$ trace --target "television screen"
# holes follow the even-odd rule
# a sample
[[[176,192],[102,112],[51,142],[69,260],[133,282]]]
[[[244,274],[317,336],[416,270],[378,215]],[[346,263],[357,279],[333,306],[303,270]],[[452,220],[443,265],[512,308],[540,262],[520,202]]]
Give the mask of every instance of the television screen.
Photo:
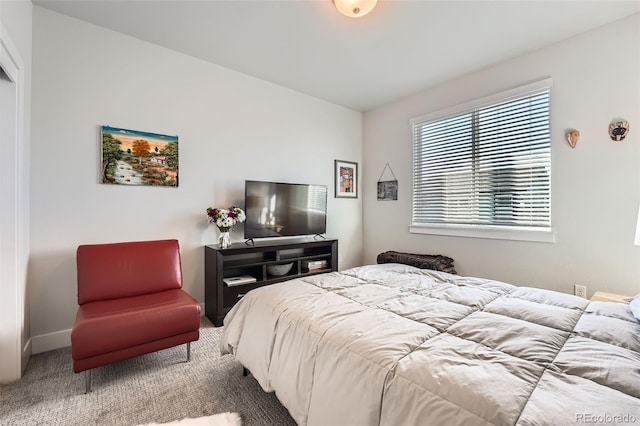
[[[256,181],[245,181],[245,210],[246,216],[244,236],[248,239],[257,238],[321,234],[326,232],[327,187],[322,185],[297,184]]]

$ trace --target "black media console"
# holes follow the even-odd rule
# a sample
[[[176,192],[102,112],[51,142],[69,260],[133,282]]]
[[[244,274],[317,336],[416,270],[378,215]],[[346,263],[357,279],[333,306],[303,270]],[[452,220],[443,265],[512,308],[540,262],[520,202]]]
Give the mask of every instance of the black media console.
[[[234,243],[226,249],[220,249],[217,245],[205,246],[205,315],[216,326],[221,326],[225,316],[238,300],[252,289],[300,277],[329,272],[338,270],[338,239],[317,240],[306,237],[305,238],[258,241],[252,247],[242,243]],[[291,264],[291,269],[283,275],[273,275],[274,265]],[[255,283],[235,284],[240,282],[255,279]]]

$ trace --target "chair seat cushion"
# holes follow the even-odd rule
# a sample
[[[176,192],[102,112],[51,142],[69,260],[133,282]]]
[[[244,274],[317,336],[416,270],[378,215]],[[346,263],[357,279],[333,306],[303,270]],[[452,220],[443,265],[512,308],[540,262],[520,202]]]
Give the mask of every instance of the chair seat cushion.
[[[72,348],[72,358],[76,360],[107,353],[196,330],[200,328],[200,304],[187,293],[179,288],[138,296],[87,303],[80,306],[76,318],[71,334]]]

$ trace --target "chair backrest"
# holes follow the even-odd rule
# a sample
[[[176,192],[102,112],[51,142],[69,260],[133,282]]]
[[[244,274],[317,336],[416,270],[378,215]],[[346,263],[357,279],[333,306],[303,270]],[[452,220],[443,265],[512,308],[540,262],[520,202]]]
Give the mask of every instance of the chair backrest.
[[[182,288],[182,277],[179,245],[177,240],[130,242],[79,246],[77,250],[78,305],[82,305],[89,302],[135,296],[159,291]]]

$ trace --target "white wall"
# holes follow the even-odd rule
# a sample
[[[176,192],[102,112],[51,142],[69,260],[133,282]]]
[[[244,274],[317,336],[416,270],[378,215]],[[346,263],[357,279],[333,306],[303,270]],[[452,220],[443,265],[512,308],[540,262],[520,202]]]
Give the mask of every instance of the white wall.
[[[31,352],[30,345],[26,278],[29,247],[29,162],[30,116],[32,30],[32,6],[30,1],[18,2],[0,2],[0,64],[8,78],[4,78],[0,84],[0,221],[2,225],[0,229],[0,383],[18,379],[26,366]]]
[[[377,254],[386,250],[450,255],[454,260],[459,274],[491,278],[525,286],[534,286],[572,293],[574,283],[587,285],[589,295],[598,290],[632,294],[640,293],[640,247],[632,245],[640,191],[640,14],[630,17],[540,50],[448,82],[395,103],[366,113],[364,117],[364,251],[364,263],[374,262]],[[411,213],[411,148],[409,119],[547,77],[553,77],[552,101],[552,222],[558,236],[555,244],[409,234],[408,229]],[[376,182],[387,161],[399,180],[398,201],[376,201]],[[631,132],[624,142],[612,142],[607,135],[609,122],[616,117],[626,118],[630,123]],[[572,150],[563,136],[566,128],[576,128],[582,133],[577,147]]]
[[[218,231],[206,221],[205,208],[243,204],[245,179],[325,184],[331,189],[328,204],[328,236],[339,238],[340,269],[360,264],[362,249],[362,200],[333,199],[333,159],[362,161],[362,114],[188,56],[34,6],[33,57],[33,105],[31,253],[29,283],[31,287],[31,331],[34,338],[34,353],[66,345],[77,308],[75,250],[79,244],[170,238],[180,239],[183,264],[184,288],[198,300],[204,302],[204,245],[214,243]],[[180,188],[138,187],[99,184],[101,124],[179,136],[180,152]],[[232,240],[242,240],[242,229],[232,233]]]

